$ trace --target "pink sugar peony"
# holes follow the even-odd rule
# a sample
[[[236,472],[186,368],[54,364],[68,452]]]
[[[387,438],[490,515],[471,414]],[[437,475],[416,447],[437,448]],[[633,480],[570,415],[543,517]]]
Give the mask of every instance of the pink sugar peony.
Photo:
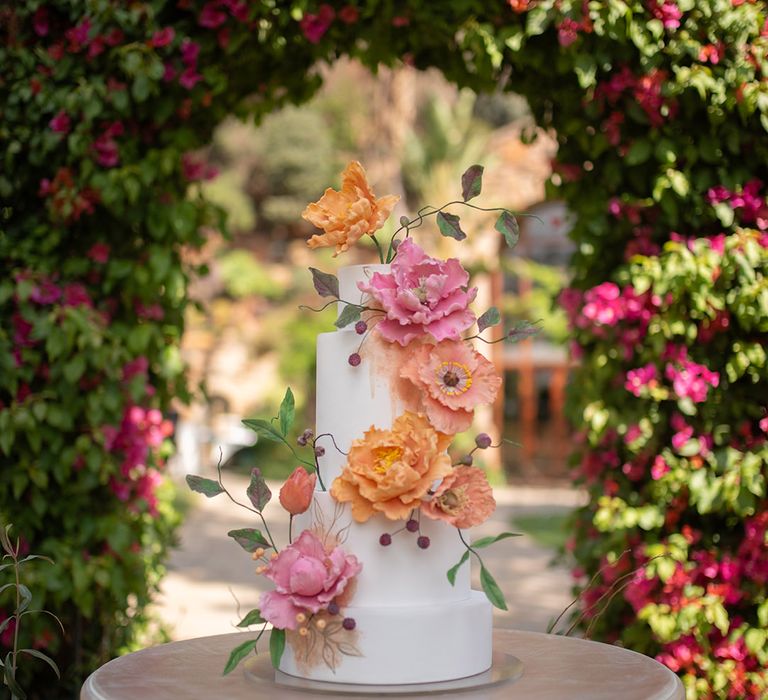
[[[467,288],[469,276],[456,258],[443,261],[427,256],[410,237],[399,246],[390,274],[374,273],[369,282],[357,283],[360,290],[371,295],[387,316],[375,326],[384,339],[405,346],[415,339],[429,335],[437,342],[448,339],[459,340],[461,332],[469,328],[475,321],[475,315],[468,307],[477,294],[477,287]]]
[[[363,569],[355,556],[347,554],[338,546],[328,552],[318,537],[311,530],[304,530],[296,541],[281,551],[277,557],[268,564],[265,574],[275,585],[275,590],[262,593],[259,604],[262,617],[279,629],[296,629],[298,625],[297,615],[307,612],[317,613],[342,594],[355,576]]]
[[[409,410],[423,411],[436,430],[446,434],[455,434],[468,429],[473,421],[475,406],[493,403],[502,381],[496,371],[494,365],[464,341],[445,340],[436,345],[424,344],[417,348],[400,370],[400,375],[405,381],[404,403]]]

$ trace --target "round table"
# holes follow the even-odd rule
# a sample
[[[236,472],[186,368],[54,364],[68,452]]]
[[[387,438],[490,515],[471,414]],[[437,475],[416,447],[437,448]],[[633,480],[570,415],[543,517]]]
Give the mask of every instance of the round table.
[[[450,697],[516,700],[617,700],[684,700],[683,684],[669,669],[649,657],[618,647],[574,638],[512,630],[494,630],[494,650],[512,654],[523,662],[523,676],[499,686],[452,692]],[[112,660],[93,673],[86,681],[81,692],[80,700],[176,700],[181,697],[187,700],[257,700],[261,699],[304,700],[317,694],[311,692],[280,687],[268,682],[259,683],[248,677],[242,666],[227,676],[220,675],[232,647],[254,637],[253,633],[243,632],[175,642],[147,649]],[[268,645],[264,639],[259,645],[260,653],[268,654]],[[419,695],[415,685],[411,696]]]

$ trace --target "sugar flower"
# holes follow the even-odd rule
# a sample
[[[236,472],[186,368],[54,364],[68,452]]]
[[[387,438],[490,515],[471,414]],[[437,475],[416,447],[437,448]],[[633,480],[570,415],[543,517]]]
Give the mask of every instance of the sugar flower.
[[[310,474],[302,467],[298,466],[284,483],[279,492],[279,500],[284,509],[292,515],[296,515],[306,512],[310,506],[317,478],[316,473]]]
[[[412,239],[408,238],[398,247],[397,255],[388,274],[374,273],[369,282],[358,282],[358,288],[370,295],[387,315],[375,326],[384,339],[405,346],[418,337],[431,336],[436,341],[448,339],[459,340],[460,334],[475,322],[475,315],[468,307],[477,294],[477,287],[468,289],[469,276],[457,259],[453,258],[443,261],[428,256]]]
[[[427,517],[445,521],[458,528],[469,528],[480,524],[487,520],[494,511],[496,504],[491,488],[483,472],[475,467],[461,466],[454,469],[445,477],[432,498],[422,503],[421,510]]]
[[[293,544],[285,548],[269,564],[264,575],[275,584],[275,590],[262,593],[259,603],[261,615],[278,629],[296,629],[299,623],[298,616],[307,612],[316,613],[324,609],[346,589],[354,577],[362,570],[362,566],[354,556],[346,553],[339,547],[328,550],[311,530],[305,530]]]
[[[330,493],[337,501],[351,503],[352,517],[359,522],[364,522],[377,513],[382,513],[391,520],[408,519],[413,508],[417,508],[433,483],[452,472],[451,462],[446,452],[451,437],[435,430],[424,415],[406,412],[395,420],[391,430],[382,430],[372,426],[361,439],[353,441],[343,473],[333,481]]]
[[[400,375],[412,390],[402,397],[406,407],[413,410],[423,410],[435,428],[443,433],[454,434],[470,428],[476,406],[493,402],[501,385],[501,379],[492,363],[464,341],[445,340],[436,345],[422,344],[410,356],[401,369]]]
[[[381,228],[399,199],[395,194],[376,199],[366,179],[365,171],[359,162],[351,161],[342,174],[342,188],[338,192],[329,187],[318,201],[308,205],[302,214],[303,218],[319,228],[323,229],[324,233],[312,236],[308,242],[309,248],[335,246],[334,256],[345,251],[365,234],[371,235]]]

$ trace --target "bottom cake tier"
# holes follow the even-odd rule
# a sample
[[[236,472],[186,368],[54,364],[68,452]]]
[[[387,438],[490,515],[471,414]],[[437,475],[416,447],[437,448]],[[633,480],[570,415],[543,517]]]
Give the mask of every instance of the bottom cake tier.
[[[447,681],[482,673],[491,667],[492,659],[492,608],[485,595],[472,590],[468,598],[447,604],[392,607],[346,607],[343,614],[356,619],[354,638],[345,637],[340,641],[334,641],[332,635],[313,640],[310,645],[302,640],[287,647],[280,663],[280,670],[286,674],[317,681],[360,684],[393,685]],[[334,663],[327,663],[334,656]]]

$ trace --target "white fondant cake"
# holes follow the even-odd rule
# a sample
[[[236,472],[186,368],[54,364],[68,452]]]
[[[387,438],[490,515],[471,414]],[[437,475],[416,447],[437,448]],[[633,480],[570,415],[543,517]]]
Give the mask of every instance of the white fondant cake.
[[[348,605],[344,605],[344,616],[355,619],[355,643],[340,654],[338,663],[308,663],[301,649],[287,649],[280,662],[280,671],[312,680],[368,684],[400,684],[446,681],[481,673],[491,666],[492,611],[485,594],[470,590],[469,566],[460,567],[453,586],[445,574],[467,552],[455,528],[446,522],[422,518],[419,533],[429,538],[429,548],[421,549],[412,533],[402,532],[392,546],[381,546],[379,539],[382,533],[393,532],[404,526],[378,513],[363,523],[353,520],[349,505],[336,502],[327,491],[317,490],[309,511],[295,517],[296,532],[308,529],[325,532],[362,564]],[[325,454],[318,459],[319,471],[326,489],[341,473],[353,440],[361,438],[372,426],[387,430],[403,409],[392,393],[386,367],[377,366],[375,356],[365,356],[361,366],[351,367],[347,358],[359,348],[362,339],[351,327],[320,335],[317,342],[317,444],[324,446]],[[356,283],[389,268],[383,264],[346,267],[340,271],[339,299],[359,305],[362,297]]]

